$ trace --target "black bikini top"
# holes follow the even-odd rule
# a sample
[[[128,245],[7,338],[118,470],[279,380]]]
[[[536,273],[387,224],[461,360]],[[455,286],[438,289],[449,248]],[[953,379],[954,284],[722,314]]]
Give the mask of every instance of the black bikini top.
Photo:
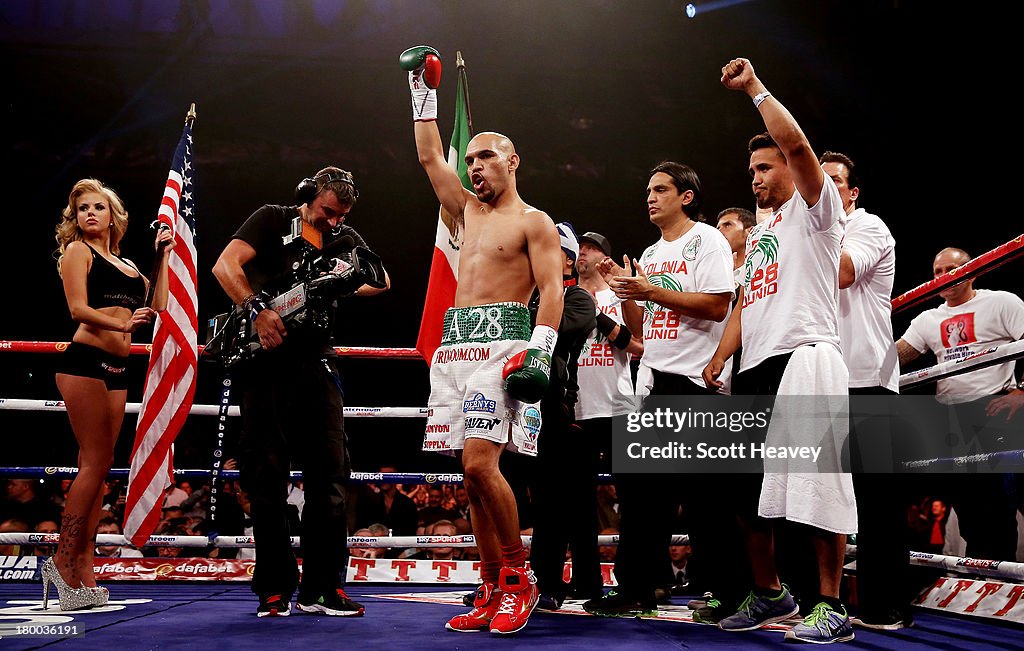
[[[94,308],[113,307],[124,307],[133,311],[143,306],[145,298],[145,282],[141,275],[134,277],[128,276],[90,246],[93,254],[93,264],[87,276],[87,298],[89,306]]]

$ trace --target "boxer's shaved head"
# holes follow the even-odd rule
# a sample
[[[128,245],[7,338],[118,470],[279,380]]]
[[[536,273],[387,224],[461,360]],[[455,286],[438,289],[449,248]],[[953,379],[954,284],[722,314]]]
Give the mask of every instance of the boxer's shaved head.
[[[473,152],[478,152],[484,150],[496,151],[502,158],[507,159],[516,154],[515,146],[507,136],[496,132],[482,132],[475,135],[471,140],[467,147],[467,155]]]

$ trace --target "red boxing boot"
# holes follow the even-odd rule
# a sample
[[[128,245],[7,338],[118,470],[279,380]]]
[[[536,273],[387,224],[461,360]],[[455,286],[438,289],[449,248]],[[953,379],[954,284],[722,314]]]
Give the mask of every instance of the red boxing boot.
[[[468,613],[457,615],[446,623],[445,628],[452,631],[461,632],[487,631],[494,616],[498,609],[502,599],[501,593],[497,591],[496,584],[485,582],[477,589],[473,604],[474,608]]]
[[[494,634],[505,635],[516,633],[527,625],[529,617],[539,601],[539,594],[534,573],[523,567],[503,567],[500,572],[498,588],[502,593],[500,606],[490,622],[490,632]]]

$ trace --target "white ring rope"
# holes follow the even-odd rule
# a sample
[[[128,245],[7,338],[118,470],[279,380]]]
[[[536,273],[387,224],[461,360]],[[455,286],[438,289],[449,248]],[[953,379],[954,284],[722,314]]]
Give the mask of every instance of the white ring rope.
[[[1024,582],[1024,563],[1007,561],[994,561],[916,552],[911,551],[909,555],[909,564],[936,568],[951,572],[982,575],[995,578]],[[346,544],[350,548],[464,548],[477,546],[473,535],[457,535],[453,536],[398,536],[376,537],[349,537]],[[151,537],[144,546],[148,547],[219,548],[254,548],[254,538],[250,536],[218,536],[211,538],[200,536],[157,535]],[[18,533],[0,533],[0,545],[53,545],[59,542],[60,534]],[[97,534],[96,546],[131,546],[124,536],[111,534]],[[620,535],[599,535],[598,545],[618,545]],[[672,535],[670,545],[689,545],[688,535],[683,534]],[[846,545],[846,555],[856,558],[857,550],[856,545]],[[523,545],[531,546],[532,536],[522,536]],[[300,537],[291,537],[292,547],[300,547]]]
[[[899,379],[900,389],[907,389],[953,376],[1018,359],[1024,357],[1024,340],[1019,340],[1014,342],[992,347],[965,358],[957,360],[944,362],[925,369],[901,375]]]
[[[476,543],[474,535],[440,536],[412,536],[349,537],[346,545],[351,548],[408,548],[475,547]],[[153,535],[143,547],[232,548],[254,548],[254,537],[245,535],[235,536],[216,536],[212,538],[204,536],[170,535]],[[59,533],[36,533],[14,532],[0,534],[0,545],[46,545],[57,544],[61,538]],[[133,546],[120,534],[96,534],[96,546]],[[598,545],[619,545],[619,535],[598,535]],[[671,545],[688,545],[688,535],[677,534],[672,537]],[[532,545],[532,536],[521,536],[524,546]],[[291,537],[292,547],[300,547],[300,537]]]

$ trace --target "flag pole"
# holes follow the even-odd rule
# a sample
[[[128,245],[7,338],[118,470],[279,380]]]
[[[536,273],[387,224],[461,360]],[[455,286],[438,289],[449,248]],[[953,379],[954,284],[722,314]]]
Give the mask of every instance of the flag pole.
[[[469,99],[469,95],[468,78],[466,74],[465,63],[460,50],[457,50],[456,63],[459,79],[462,83],[464,104],[466,109],[467,121],[470,136],[474,135],[473,123],[472,119],[471,106]]]
[[[144,305],[148,307],[152,308],[158,276],[163,260],[166,255],[166,251],[167,241],[161,241],[157,247],[152,269],[150,276],[151,281],[148,290]],[[197,115],[195,102],[192,102],[188,111],[185,117],[185,125],[187,126],[196,119]],[[150,224],[150,228],[157,232],[165,230],[172,230],[169,225],[157,219]]]

